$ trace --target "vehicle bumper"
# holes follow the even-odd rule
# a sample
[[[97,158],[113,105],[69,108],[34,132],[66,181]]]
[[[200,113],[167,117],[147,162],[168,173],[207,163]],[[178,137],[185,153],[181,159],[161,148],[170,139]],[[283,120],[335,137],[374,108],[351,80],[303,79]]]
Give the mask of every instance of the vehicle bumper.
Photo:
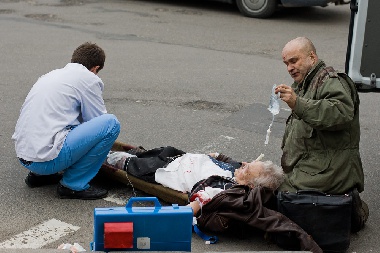
[[[341,4],[345,1],[337,0],[281,0],[282,5],[285,7],[298,7],[317,6],[327,6],[328,3],[332,3]]]

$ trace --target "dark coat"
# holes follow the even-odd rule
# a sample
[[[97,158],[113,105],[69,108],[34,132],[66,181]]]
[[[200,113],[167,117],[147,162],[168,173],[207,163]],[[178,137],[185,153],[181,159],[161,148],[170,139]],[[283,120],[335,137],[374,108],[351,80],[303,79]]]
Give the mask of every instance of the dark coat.
[[[314,240],[304,230],[281,213],[270,209],[264,206],[270,199],[274,195],[273,191],[260,187],[250,188],[244,185],[236,185],[214,196],[210,202],[203,206],[202,211],[202,215],[197,219],[197,223],[200,228],[215,232],[222,232],[227,231],[229,227],[238,222],[242,222],[247,225],[271,233],[294,234],[299,239],[300,245],[300,249],[317,253],[323,252]]]
[[[292,87],[297,95],[296,105],[287,121],[282,144],[283,153],[280,164],[286,173],[285,181],[279,189],[281,191],[290,191],[314,189],[331,194],[344,194],[356,187],[360,193],[364,190],[364,178],[362,164],[359,149],[360,135],[359,112],[359,97],[354,83],[346,74],[337,72],[331,67],[326,67],[323,61],[319,61],[301,84],[294,83]]]

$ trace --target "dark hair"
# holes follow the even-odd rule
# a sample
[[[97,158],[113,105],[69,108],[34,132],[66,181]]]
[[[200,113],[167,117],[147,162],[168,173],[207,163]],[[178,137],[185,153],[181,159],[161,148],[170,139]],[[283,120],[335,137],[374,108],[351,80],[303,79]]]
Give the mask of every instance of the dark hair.
[[[97,71],[99,72],[104,66],[105,58],[105,54],[104,50],[94,43],[86,42],[81,45],[75,49],[72,56],[71,63],[77,63],[81,64],[87,68],[89,70],[95,66],[99,66],[99,67]]]

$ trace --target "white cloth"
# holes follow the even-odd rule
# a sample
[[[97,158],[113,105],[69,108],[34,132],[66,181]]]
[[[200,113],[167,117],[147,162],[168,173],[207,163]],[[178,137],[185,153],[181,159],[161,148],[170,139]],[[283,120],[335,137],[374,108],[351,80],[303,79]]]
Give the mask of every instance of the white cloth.
[[[102,96],[104,85],[101,79],[81,64],[73,63],[69,63],[63,68],[54,70],[40,77],[28,94],[20,111],[20,115],[15,128],[12,138],[15,142],[15,148],[17,156],[28,161],[42,162],[51,160],[57,157],[60,151],[69,130],[67,127],[76,125],[90,120],[107,112],[105,106]]]
[[[169,163],[167,167],[157,169],[155,175],[155,181],[158,183],[175,190],[183,192],[190,192],[193,186],[199,181],[207,178],[213,175],[217,175],[227,177],[232,177],[232,173],[230,171],[224,170],[217,165],[212,161],[208,155],[202,154],[197,154],[187,153],[182,156]]]
[[[205,188],[204,192],[208,194],[208,195],[211,199],[216,195],[221,192],[225,190],[220,188],[205,187]]]
[[[133,155],[126,152],[120,151],[114,151],[116,152],[110,151],[107,156],[107,163],[114,166],[119,162],[122,161],[124,166],[124,163],[126,159],[126,158],[131,157],[138,157],[135,155]]]

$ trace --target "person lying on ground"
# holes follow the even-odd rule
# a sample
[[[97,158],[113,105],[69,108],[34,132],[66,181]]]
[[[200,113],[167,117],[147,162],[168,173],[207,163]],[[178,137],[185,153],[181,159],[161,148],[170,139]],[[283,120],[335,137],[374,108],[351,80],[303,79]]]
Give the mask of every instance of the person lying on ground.
[[[275,191],[283,181],[284,175],[282,168],[269,161],[260,161],[260,157],[253,162],[237,162],[222,154],[213,153],[209,154],[198,154],[182,153],[177,150],[173,153],[175,159],[169,159],[164,168],[155,168],[156,171],[160,169],[163,179],[168,178],[172,181],[185,182],[175,184],[188,188],[189,201],[188,205],[192,208],[194,216],[200,228],[218,232],[223,232],[238,223],[243,223],[248,226],[272,233],[295,233],[299,239],[302,249],[318,253],[322,252],[316,243],[300,227],[280,213],[276,212],[273,203]],[[128,171],[128,164],[143,157],[149,151],[133,152],[110,152],[106,164],[111,165],[117,169]],[[206,175],[209,167],[214,165],[220,169],[214,169],[212,175]],[[225,173],[230,173],[226,177]],[[184,180],[188,178],[193,180]]]
[[[255,161],[249,163],[242,161],[242,166],[235,170],[233,178],[224,177],[213,177],[216,179],[208,186],[199,187],[205,180],[201,180],[194,185],[190,195],[190,201],[189,206],[192,206],[194,217],[198,214],[203,205],[207,204],[215,195],[236,185],[245,185],[251,188],[258,186],[274,191],[280,186],[284,178],[284,174],[282,168],[269,161]]]
[[[284,174],[282,168],[269,161],[260,161],[261,157],[251,162],[237,162],[225,155],[217,153],[203,154],[184,153],[162,167],[158,168],[154,168],[155,172],[155,181],[164,186],[182,192],[189,193],[190,205],[193,209],[195,214],[198,212],[201,206],[206,204],[209,200],[218,193],[231,187],[238,184],[246,185],[252,188],[256,186],[261,186],[275,191],[279,185],[283,182]],[[137,159],[136,155],[125,152],[114,152],[110,151],[106,163],[111,165],[118,169],[124,169],[130,160]],[[200,189],[199,193],[194,191],[199,183],[212,176],[220,176],[221,180],[213,185],[211,185],[205,189]]]
[[[247,168],[252,168],[261,167],[257,164],[266,166],[269,172],[274,174],[266,173],[265,176],[267,177],[259,182],[253,182],[252,185],[262,185],[269,188],[274,189],[278,186],[277,183],[283,176],[282,168],[269,161],[258,163],[262,156],[251,162],[238,162],[225,155],[217,153],[201,154],[186,153],[172,147],[161,148],[159,152],[151,152],[158,149],[154,149],[147,151],[142,151],[136,155],[131,152],[117,151],[119,152],[110,151],[107,159],[105,163],[112,166],[117,169],[125,170],[132,175],[144,180],[144,175],[133,175],[134,171],[129,171],[133,167],[131,164],[138,165],[139,170],[145,170],[145,173],[154,173],[154,182],[178,191],[186,193],[190,192],[195,184],[200,181],[214,175],[218,175],[235,180],[234,174],[239,175],[240,171],[247,171]],[[162,151],[168,149],[172,150],[170,152]],[[155,156],[145,155],[148,153],[152,154]],[[142,168],[144,167],[152,165],[150,168]],[[174,154],[176,157],[168,157]],[[148,165],[146,160],[151,161]],[[164,152],[167,157],[163,157]]]

